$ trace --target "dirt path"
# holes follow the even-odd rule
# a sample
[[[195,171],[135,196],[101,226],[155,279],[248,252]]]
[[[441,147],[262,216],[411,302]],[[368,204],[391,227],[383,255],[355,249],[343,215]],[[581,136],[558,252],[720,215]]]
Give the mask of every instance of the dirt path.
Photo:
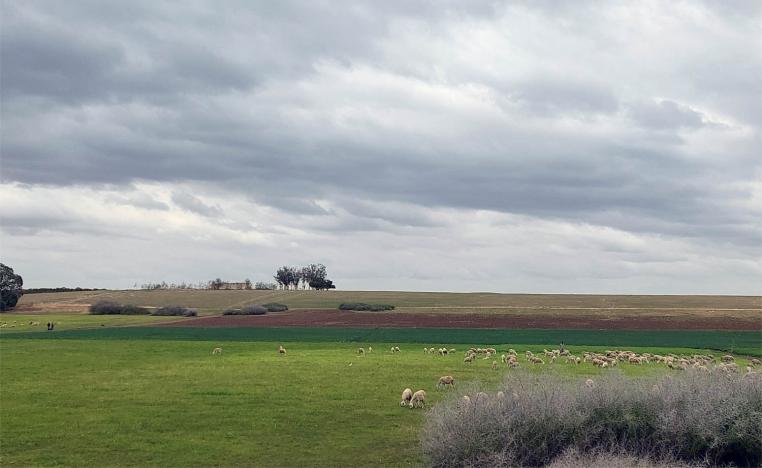
[[[203,317],[162,325],[186,327],[329,327],[352,328],[464,328],[565,329],[642,330],[739,330],[762,331],[762,319],[729,319],[725,317],[647,317],[619,314],[615,317],[605,317],[569,314],[513,315],[396,313],[380,312],[352,312],[333,310],[316,309],[312,310],[293,310],[261,316],[219,316]]]

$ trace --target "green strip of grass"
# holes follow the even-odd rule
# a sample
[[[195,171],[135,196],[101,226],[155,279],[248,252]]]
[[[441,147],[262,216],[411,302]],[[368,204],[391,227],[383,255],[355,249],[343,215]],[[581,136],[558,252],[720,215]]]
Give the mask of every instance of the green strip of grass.
[[[485,344],[504,343],[531,344],[564,343],[570,345],[624,346],[702,348],[732,351],[757,356],[762,355],[762,332],[746,331],[677,331],[673,330],[641,331],[627,330],[623,331],[581,330],[501,329],[400,328],[357,329],[353,328],[219,328],[153,327],[125,327],[117,328],[70,330],[50,333],[44,332],[3,334],[1,338],[12,339],[34,338],[55,339],[184,340],[229,341],[264,341],[355,342],[422,343],[454,343]]]

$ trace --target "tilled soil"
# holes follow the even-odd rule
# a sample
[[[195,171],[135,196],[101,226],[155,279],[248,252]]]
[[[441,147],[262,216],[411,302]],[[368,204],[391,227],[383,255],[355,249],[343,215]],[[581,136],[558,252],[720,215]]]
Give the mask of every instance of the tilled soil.
[[[349,328],[487,328],[530,329],[590,329],[613,330],[762,330],[762,316],[758,320],[721,317],[643,317],[618,313],[609,317],[582,315],[566,312],[558,314],[527,315],[507,314],[438,314],[383,312],[356,312],[327,309],[306,310],[302,309],[257,316],[220,316],[202,317],[164,324],[163,326],[186,327],[326,327]]]

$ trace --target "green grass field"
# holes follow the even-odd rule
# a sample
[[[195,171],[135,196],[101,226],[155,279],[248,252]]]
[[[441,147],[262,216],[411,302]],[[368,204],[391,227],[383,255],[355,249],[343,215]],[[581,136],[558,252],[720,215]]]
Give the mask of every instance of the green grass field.
[[[509,371],[503,367],[494,372],[491,360],[477,360],[472,366],[461,363],[464,344],[447,345],[458,349],[457,355],[444,357],[423,354],[422,347],[443,345],[444,341],[390,343],[391,335],[378,342],[345,343],[319,330],[290,329],[290,341],[272,341],[276,335],[240,337],[231,329],[109,328],[105,329],[13,334],[4,333],[0,339],[2,390],[0,397],[0,465],[9,466],[402,466],[423,464],[418,439],[423,412],[398,407],[399,392],[405,387],[426,389],[432,404],[449,395],[434,388],[439,375],[453,374],[462,388],[477,383],[489,391]],[[577,366],[558,363],[533,370],[557,372],[580,378],[603,372],[587,364]],[[496,348],[539,351],[551,345],[521,343],[544,336],[524,336],[522,340]],[[621,365],[621,371],[629,375],[642,376],[665,371],[663,367]],[[695,349],[649,347],[652,352],[694,353]],[[374,346],[374,353],[361,357],[355,354],[359,346]],[[571,350],[604,350],[603,346],[571,346]],[[282,343],[288,348],[288,356],[279,356],[275,349]],[[211,356],[212,348],[223,346],[223,356]],[[403,352],[392,355],[389,346],[399,345]],[[480,330],[461,330],[472,334]]]

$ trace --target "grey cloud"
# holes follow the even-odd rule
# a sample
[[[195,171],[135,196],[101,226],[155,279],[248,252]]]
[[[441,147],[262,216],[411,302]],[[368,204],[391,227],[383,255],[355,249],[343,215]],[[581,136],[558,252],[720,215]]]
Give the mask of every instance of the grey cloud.
[[[663,100],[656,102],[644,102],[631,106],[629,110],[630,116],[641,125],[649,128],[658,129],[670,130],[682,128],[697,128],[704,125],[704,119],[702,114],[688,107],[669,100]]]
[[[615,112],[618,108],[618,101],[612,92],[604,87],[590,83],[577,82],[567,77],[550,80],[546,78],[536,77],[538,78],[523,83],[519,83],[507,89],[506,92],[512,100],[517,102],[531,112],[543,114],[559,114],[576,113],[583,114],[610,113]]]
[[[168,2],[139,1],[111,4],[85,2],[8,2],[2,16],[2,181],[57,186],[110,184],[128,187],[137,180],[186,186],[201,182],[207,190],[235,194],[309,221],[305,227],[326,232],[435,228],[438,220],[425,214],[431,208],[496,211],[571,222],[593,223],[639,233],[651,233],[736,245],[747,254],[757,239],[752,187],[760,183],[761,60],[752,54],[754,25],[761,11],[747,3],[705,4],[713,28],[690,24],[672,14],[663,39],[678,48],[668,63],[635,23],[612,24],[605,7],[595,2],[572,8],[549,2],[363,2],[339,5],[328,2],[196,2],[180,9]],[[172,193],[172,204],[202,216],[220,218],[227,214],[184,189]],[[513,18],[524,11],[547,31],[560,31],[558,37],[530,37]],[[399,33],[421,34],[419,56],[404,61],[406,43],[393,47]],[[111,202],[150,209],[167,210],[163,201],[124,195]],[[40,226],[31,220],[17,220],[3,229],[32,232]],[[502,37],[493,51],[468,48],[494,36]],[[669,42],[674,31],[696,34],[687,39]],[[635,36],[617,43],[619,25]],[[691,44],[709,34],[698,55]],[[726,129],[711,121],[716,115],[730,123]],[[224,221],[246,232],[247,222]],[[476,64],[467,59],[484,54]],[[331,201],[329,210],[317,201]]]
[[[185,210],[202,216],[215,218],[223,215],[223,211],[219,206],[213,205],[209,205],[199,198],[190,193],[186,192],[174,191],[171,197],[173,203],[177,206]]]

